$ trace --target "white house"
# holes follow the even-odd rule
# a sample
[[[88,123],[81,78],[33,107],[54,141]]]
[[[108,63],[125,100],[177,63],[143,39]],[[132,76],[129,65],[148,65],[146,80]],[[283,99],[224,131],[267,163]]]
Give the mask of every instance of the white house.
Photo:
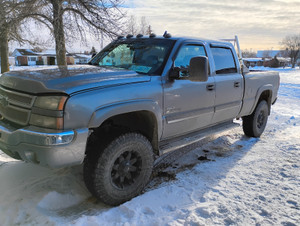
[[[72,54],[72,55],[74,59],[74,63],[77,64],[87,64],[89,60],[90,60],[92,56],[90,55],[88,55],[80,53],[78,54],[79,53],[76,53]]]
[[[17,66],[28,66],[37,65],[37,61],[39,61],[39,54],[35,53],[33,50],[29,49],[15,49],[12,54],[12,55],[15,59],[15,62]]]
[[[42,57],[44,65],[56,65],[57,63],[56,57],[56,53],[55,49],[48,49],[46,50],[42,51],[44,52],[39,53]]]
[[[244,63],[247,67],[251,67],[250,66],[252,67],[257,66],[263,66],[263,64],[264,60],[261,58],[243,58]]]
[[[55,65],[57,64],[56,55],[56,51],[53,49],[49,49],[42,52],[34,52],[33,50],[29,49],[15,49],[12,55],[15,59],[16,65],[19,66],[23,66],[44,65]],[[74,57],[69,54],[67,54],[66,58],[68,66],[74,64]]]

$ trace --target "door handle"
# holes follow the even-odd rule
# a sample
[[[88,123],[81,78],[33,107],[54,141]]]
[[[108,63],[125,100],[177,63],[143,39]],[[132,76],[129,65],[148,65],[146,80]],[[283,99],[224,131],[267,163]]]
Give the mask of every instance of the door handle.
[[[234,82],[234,87],[240,87],[240,82]]]
[[[208,84],[206,87],[207,90],[209,91],[213,91],[215,89],[215,85],[213,84]]]

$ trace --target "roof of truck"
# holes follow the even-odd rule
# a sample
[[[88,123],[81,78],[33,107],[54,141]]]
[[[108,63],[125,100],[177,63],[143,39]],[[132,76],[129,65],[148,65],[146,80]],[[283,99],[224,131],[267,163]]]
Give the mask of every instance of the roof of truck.
[[[232,45],[231,43],[227,41],[217,40],[213,40],[204,38],[190,37],[186,37],[174,36],[176,37],[168,36],[167,37],[161,36],[152,35],[148,36],[149,35],[143,36],[139,35],[135,36],[128,35],[125,37],[121,36],[116,40],[131,40],[148,39],[168,39],[182,42],[185,41],[191,40],[192,41],[200,41],[208,43],[222,44],[227,45],[233,46]]]

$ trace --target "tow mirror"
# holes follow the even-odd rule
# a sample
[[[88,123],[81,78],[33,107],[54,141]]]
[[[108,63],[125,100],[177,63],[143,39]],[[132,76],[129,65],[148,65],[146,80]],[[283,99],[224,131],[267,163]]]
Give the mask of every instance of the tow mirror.
[[[204,56],[199,56],[191,58],[190,62],[189,71],[189,79],[192,81],[200,81],[204,82],[208,80],[208,58]]]
[[[180,75],[180,71],[181,71],[180,67],[173,67],[170,72],[169,77],[170,79],[174,80],[175,79],[179,79]]]

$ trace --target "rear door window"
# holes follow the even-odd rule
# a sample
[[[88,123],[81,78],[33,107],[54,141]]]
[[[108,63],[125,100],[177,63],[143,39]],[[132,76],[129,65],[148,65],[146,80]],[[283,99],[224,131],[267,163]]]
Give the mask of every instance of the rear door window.
[[[233,54],[230,48],[218,47],[211,47],[212,54],[214,59],[216,70],[216,74],[224,74],[237,73],[237,69]]]

